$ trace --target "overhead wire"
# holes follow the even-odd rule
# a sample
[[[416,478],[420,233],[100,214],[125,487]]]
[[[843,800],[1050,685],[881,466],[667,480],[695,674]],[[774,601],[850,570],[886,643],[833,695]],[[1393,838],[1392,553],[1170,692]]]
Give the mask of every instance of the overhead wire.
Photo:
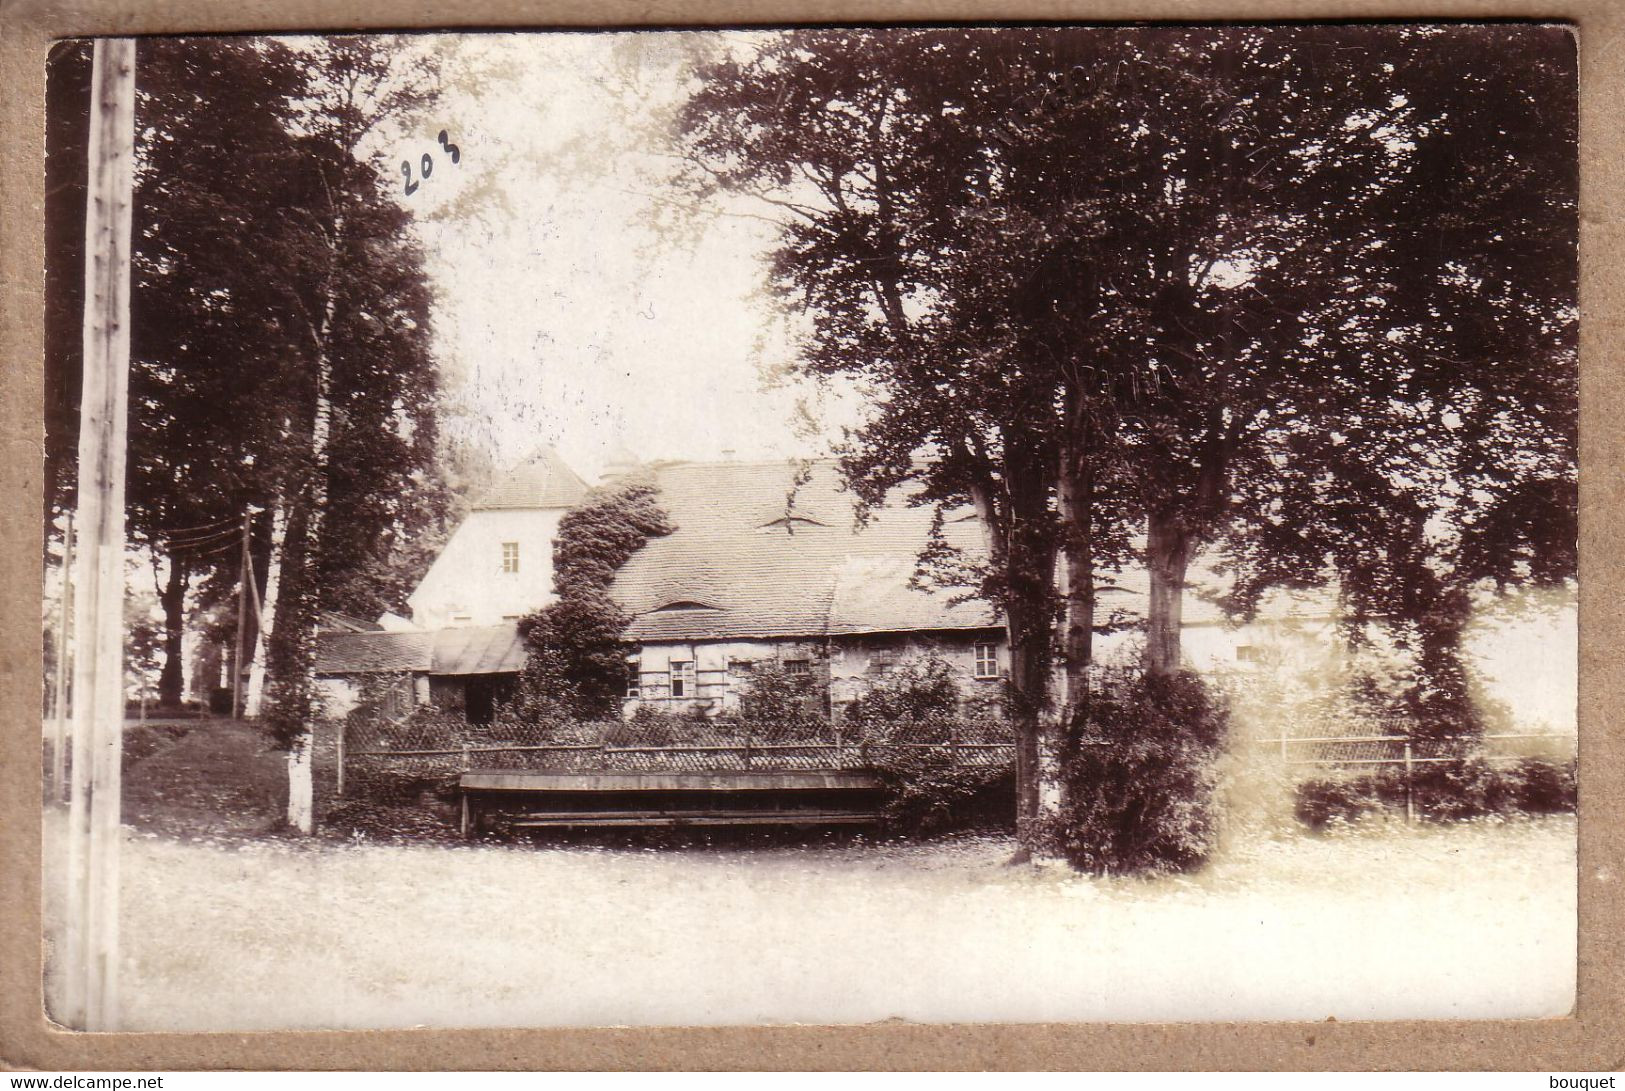
[[[230,516],[221,519],[191,527],[177,527],[167,528],[160,532],[166,537],[178,535],[184,535],[201,531],[210,531],[229,526],[238,526],[242,521],[240,516]]]

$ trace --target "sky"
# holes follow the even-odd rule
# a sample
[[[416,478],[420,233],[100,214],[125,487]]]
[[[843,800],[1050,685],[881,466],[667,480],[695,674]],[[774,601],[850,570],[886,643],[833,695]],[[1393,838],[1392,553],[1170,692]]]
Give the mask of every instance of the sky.
[[[435,332],[447,386],[446,431],[488,446],[499,468],[522,460],[547,442],[589,479],[619,452],[645,458],[776,458],[820,454],[851,404],[801,381],[773,382],[794,359],[794,326],[765,294],[765,254],[777,229],[744,206],[698,205],[668,182],[676,160],[665,145],[662,124],[681,99],[683,56],[714,34],[632,32],[470,35],[425,40],[439,54],[448,86],[439,109],[381,151],[392,165],[430,153],[434,168],[405,201],[417,214],[436,291]],[[453,165],[436,142],[442,128],[461,155]],[[802,405],[824,424],[824,435],[810,435]]]

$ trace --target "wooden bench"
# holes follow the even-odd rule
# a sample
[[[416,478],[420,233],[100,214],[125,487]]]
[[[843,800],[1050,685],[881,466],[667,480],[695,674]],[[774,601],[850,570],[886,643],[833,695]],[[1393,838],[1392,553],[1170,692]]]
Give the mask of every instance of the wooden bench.
[[[842,771],[718,772],[696,773],[551,773],[489,771],[463,773],[459,779],[463,836],[470,836],[481,827],[482,818],[494,811],[502,813],[513,829],[661,828],[775,826],[807,828],[874,824],[879,821],[882,784],[871,774]]]

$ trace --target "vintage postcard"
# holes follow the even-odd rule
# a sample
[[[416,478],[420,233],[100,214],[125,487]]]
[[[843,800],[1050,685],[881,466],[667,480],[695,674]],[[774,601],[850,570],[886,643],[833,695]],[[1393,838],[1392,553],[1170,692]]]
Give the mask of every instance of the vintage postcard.
[[[1579,72],[1573,30],[1539,23],[979,26],[78,38],[54,46],[46,73],[42,752],[44,1003],[70,1029],[146,1031],[1539,1019],[1576,1007],[1579,520]]]

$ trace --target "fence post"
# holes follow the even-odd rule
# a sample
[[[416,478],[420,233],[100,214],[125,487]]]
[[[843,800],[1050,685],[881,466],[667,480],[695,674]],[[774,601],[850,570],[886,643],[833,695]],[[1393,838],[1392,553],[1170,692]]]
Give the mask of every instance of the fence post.
[[[1406,813],[1407,823],[1414,823],[1416,819],[1412,785],[1413,771],[1413,751],[1411,742],[1408,738],[1403,744]]]
[[[471,768],[471,763],[470,746],[467,742],[463,742],[461,748],[462,772],[468,772]]]
[[[743,759],[745,769],[750,769],[752,765],[753,729],[748,723],[745,729]]]
[[[947,728],[947,748],[950,768],[958,768],[958,757],[957,738],[953,722],[949,721]]]
[[[347,718],[339,718],[336,737],[336,776],[335,793],[337,797],[343,798],[345,793],[346,735],[347,729]]]
[[[834,766],[839,769],[844,767],[843,762],[843,728],[840,722],[836,722],[833,726],[834,736]]]

